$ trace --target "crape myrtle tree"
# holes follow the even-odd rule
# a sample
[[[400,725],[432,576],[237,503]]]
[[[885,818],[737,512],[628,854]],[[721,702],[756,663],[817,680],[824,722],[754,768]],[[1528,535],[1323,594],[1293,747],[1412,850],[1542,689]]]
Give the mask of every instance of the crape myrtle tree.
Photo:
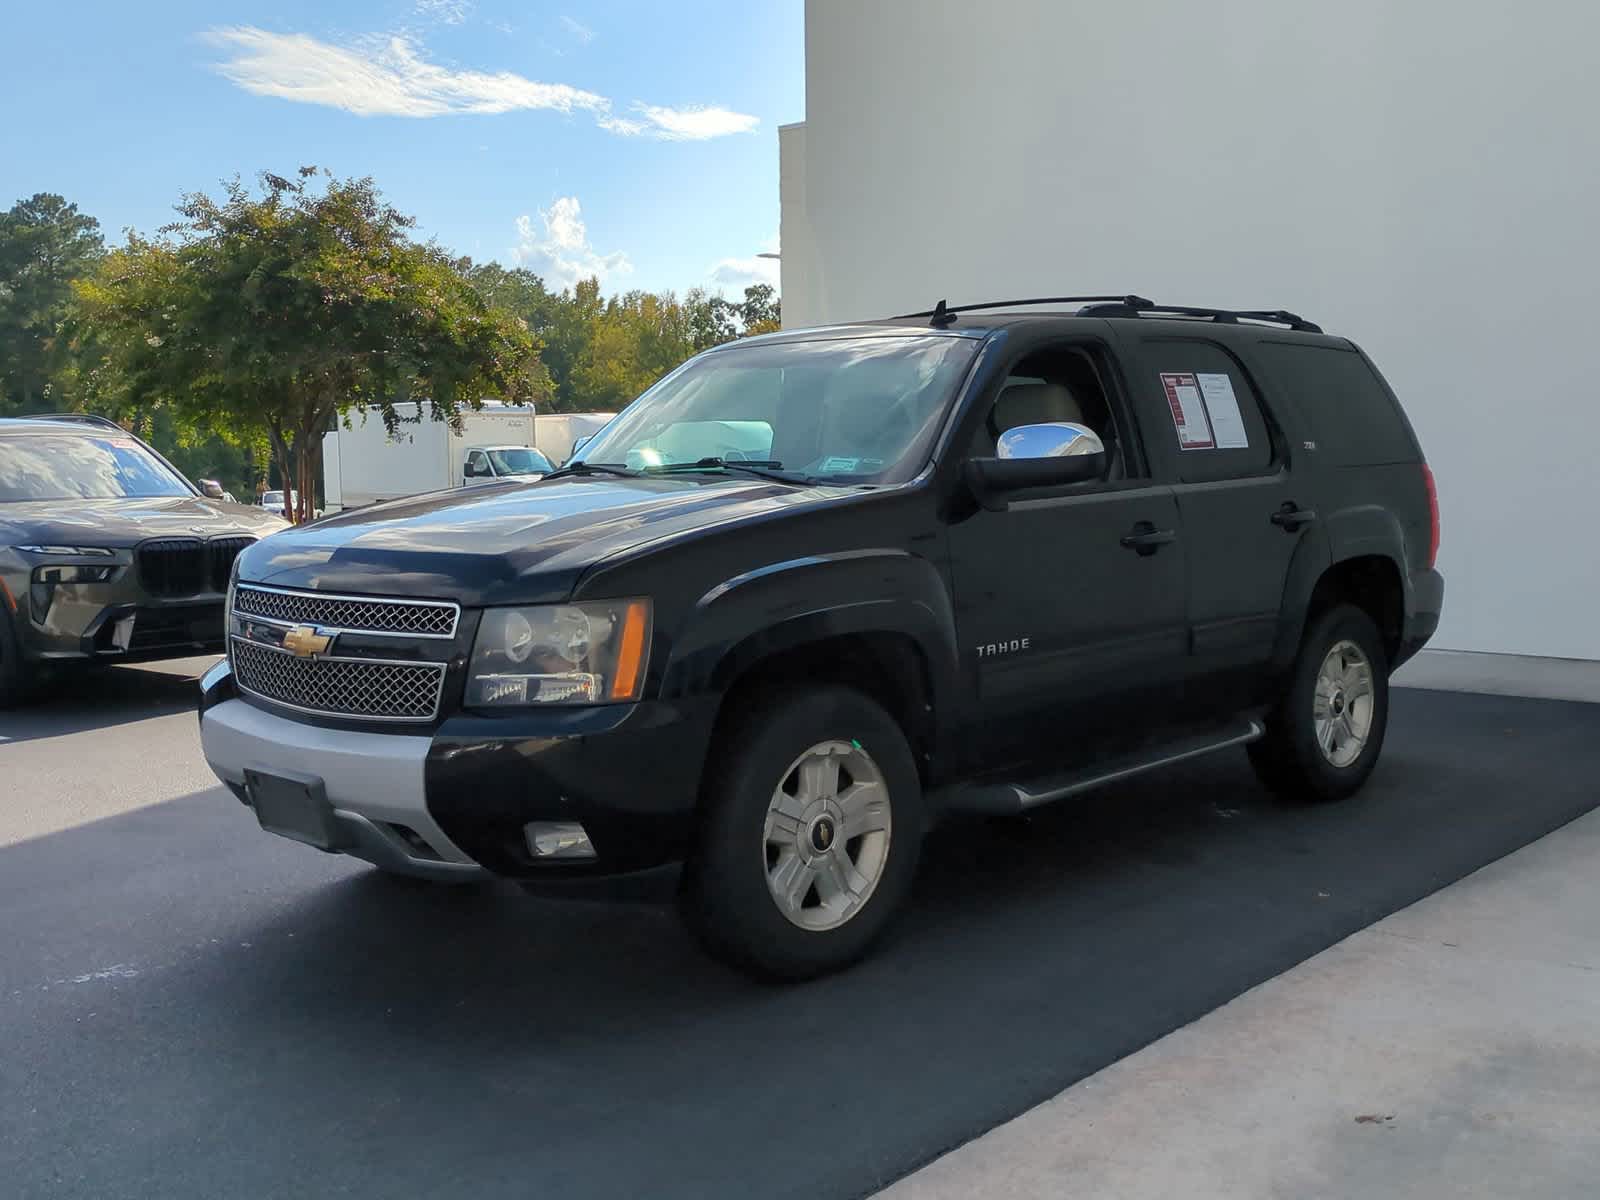
[[[377,414],[393,434],[404,421],[430,416],[459,426],[462,411],[492,399],[531,404],[549,397],[552,386],[526,321],[492,303],[466,280],[461,264],[432,244],[412,240],[413,221],[383,200],[370,179],[341,180],[306,166],[292,179],[266,172],[254,190],[234,179],[218,201],[203,193],[187,194],[176,208],[180,219],[148,239],[133,233],[77,286],[77,326],[96,346],[83,386],[96,408],[134,419],[154,405],[172,408],[180,426],[246,443],[265,435],[285,486],[296,492],[295,521],[309,520],[314,508],[323,434],[354,410]]]

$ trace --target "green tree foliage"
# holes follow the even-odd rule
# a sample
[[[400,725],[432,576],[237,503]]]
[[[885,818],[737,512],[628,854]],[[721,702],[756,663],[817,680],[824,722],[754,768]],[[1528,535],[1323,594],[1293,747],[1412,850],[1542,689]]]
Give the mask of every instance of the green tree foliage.
[[[394,405],[421,396],[432,414],[448,419],[490,397],[537,402],[546,412],[605,411],[619,409],[692,354],[730,340],[779,328],[781,309],[773,287],[755,284],[737,301],[696,289],[679,296],[632,291],[606,298],[594,278],[556,292],[529,270],[451,258],[435,246],[414,241],[411,221],[386,204],[368,180],[339,181],[308,167],[293,180],[266,174],[257,193],[234,182],[220,200],[192,194],[177,207],[180,220],[148,237],[134,233],[107,255],[95,221],[57,195],[37,194],[0,215],[0,414],[87,408],[113,416],[146,438],[193,478],[214,478],[246,501],[270,484],[293,486],[309,510],[320,473],[321,432],[351,408],[373,410],[391,427],[400,418]]]
[[[68,406],[59,380],[70,375],[71,364],[64,329],[73,281],[92,269],[104,250],[98,223],[56,194],[40,193],[18,202],[0,216],[0,415],[39,411]]]
[[[523,319],[542,342],[541,357],[553,380],[554,392],[546,408],[557,412],[615,411],[693,354],[744,335],[779,329],[780,311],[774,288],[763,284],[746,289],[743,303],[693,288],[680,299],[673,293],[628,292],[603,300],[598,279],[581,280],[574,288],[554,293],[532,272],[488,263],[462,266],[466,275],[490,303]]]
[[[264,432],[283,480],[299,494],[299,519],[310,517],[319,478],[322,434],[349,408],[376,411],[392,432],[404,418],[397,405],[419,400],[433,418],[458,422],[461,410],[492,398],[525,404],[548,398],[552,385],[538,358],[539,344],[524,321],[487,301],[440,248],[410,239],[411,220],[383,201],[370,180],[338,180],[307,167],[295,179],[263,174],[259,195],[235,180],[219,202],[203,194],[188,195],[177,208],[181,219],[150,240],[133,235],[77,287],[80,327],[92,332],[102,359],[86,373],[86,393],[97,406],[131,419],[155,405],[174,409],[180,429],[218,434],[241,443]]]

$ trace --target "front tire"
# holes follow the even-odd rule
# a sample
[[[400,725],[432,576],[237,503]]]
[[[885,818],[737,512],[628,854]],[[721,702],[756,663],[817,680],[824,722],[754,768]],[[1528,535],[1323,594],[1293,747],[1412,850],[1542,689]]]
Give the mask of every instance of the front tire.
[[[1376,765],[1386,733],[1388,710],[1388,657],[1379,631],[1367,613],[1351,604],[1339,604],[1322,613],[1308,627],[1285,694],[1269,718],[1266,736],[1249,747],[1250,758],[1261,780],[1281,798],[1296,801],[1327,802],[1345,799],[1361,788]]]
[[[919,856],[923,825],[921,786],[912,753],[899,726],[881,707],[860,693],[841,687],[814,687],[792,693],[756,709],[719,737],[708,772],[698,843],[685,872],[681,906],[692,929],[713,955],[763,977],[795,981],[838,970],[860,958],[885,928],[908,894]]]

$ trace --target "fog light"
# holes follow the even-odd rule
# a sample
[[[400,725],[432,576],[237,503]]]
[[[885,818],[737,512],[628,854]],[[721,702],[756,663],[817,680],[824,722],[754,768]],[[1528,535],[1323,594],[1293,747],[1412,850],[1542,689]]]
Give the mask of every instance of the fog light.
[[[524,830],[528,848],[534,859],[590,859],[597,856],[586,832],[580,823],[572,822],[530,822],[525,825]]]

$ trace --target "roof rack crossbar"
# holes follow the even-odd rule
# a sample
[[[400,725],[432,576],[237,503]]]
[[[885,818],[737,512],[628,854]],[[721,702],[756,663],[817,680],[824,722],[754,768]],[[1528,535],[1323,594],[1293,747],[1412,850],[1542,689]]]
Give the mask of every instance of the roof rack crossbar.
[[[23,419],[32,420],[66,422],[93,425],[100,427],[115,429],[119,432],[126,432],[120,425],[106,417],[97,414],[79,413],[31,414]]]

